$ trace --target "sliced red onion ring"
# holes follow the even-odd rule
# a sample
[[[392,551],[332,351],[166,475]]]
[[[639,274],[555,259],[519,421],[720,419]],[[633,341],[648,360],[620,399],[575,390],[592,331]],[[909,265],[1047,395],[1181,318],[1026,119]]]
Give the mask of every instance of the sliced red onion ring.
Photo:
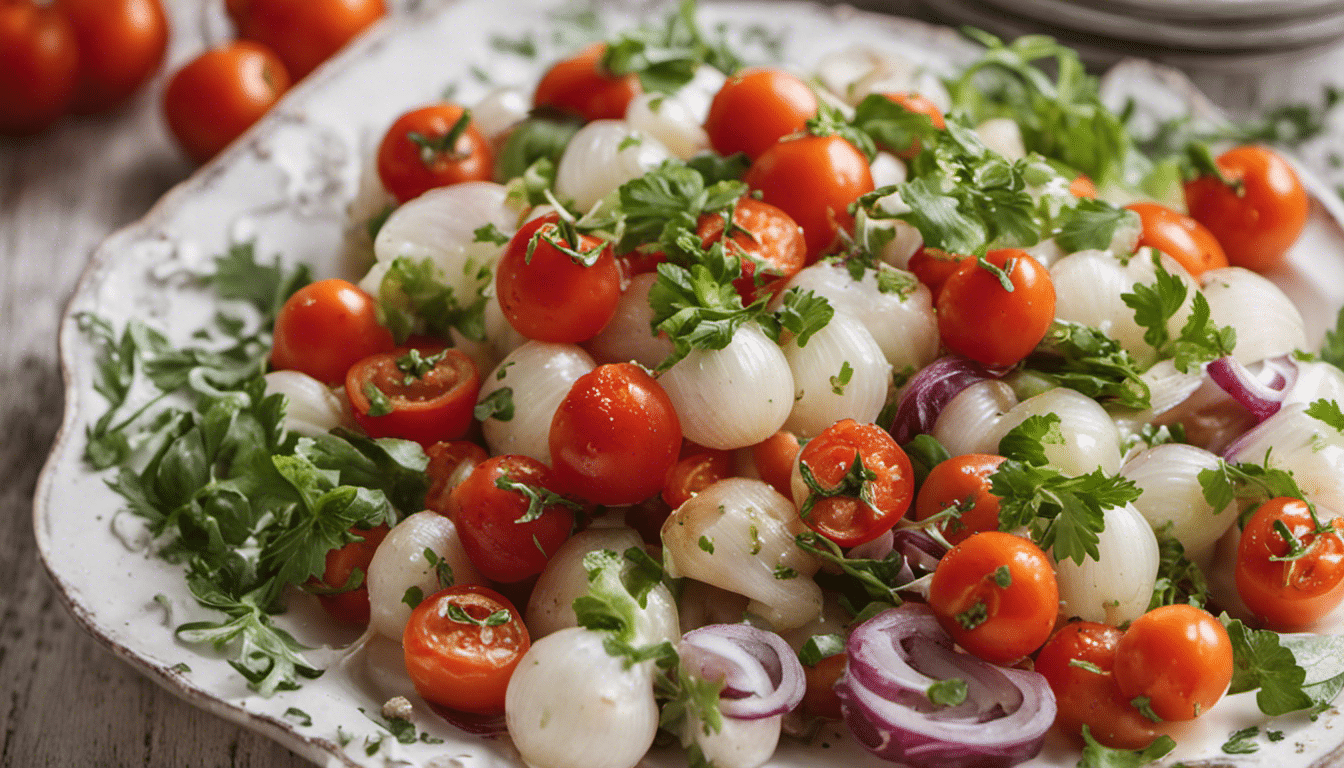
[[[911,528],[895,531],[892,545],[894,550],[900,553],[916,577],[933,572],[944,554],[948,551],[946,546],[939,542],[924,530]]]
[[[1279,410],[1285,397],[1296,380],[1299,370],[1287,357],[1264,360],[1258,376],[1229,355],[1208,363],[1207,370],[1210,378],[1234,400],[1248,410],[1259,424]]]
[[[848,669],[835,685],[848,726],[862,744],[877,756],[915,768],[995,768],[1014,765],[1037,755],[1056,714],[1055,698],[1043,676],[1034,672],[1000,667],[954,650],[951,641],[925,605],[909,603],[878,615],[855,629],[847,642]],[[958,677],[967,683],[967,699],[958,706],[939,706],[929,701],[927,691],[936,681]]]
[[[947,356],[935,361],[918,372],[908,384],[899,404],[893,424],[888,428],[898,443],[903,445],[918,435],[931,431],[942,409],[954,398],[968,387],[981,381],[1000,377],[972,360],[956,356]]]
[[[804,670],[794,651],[779,635],[745,624],[716,624],[690,631],[683,636],[678,648],[681,664],[688,664],[698,677],[709,680],[722,679],[726,685],[720,695],[720,712],[725,716],[741,719],[759,719],[787,713],[799,705],[805,691]]]
[[[858,545],[850,549],[847,554],[848,558],[861,559],[883,559],[893,551],[894,533],[890,528],[876,538]]]

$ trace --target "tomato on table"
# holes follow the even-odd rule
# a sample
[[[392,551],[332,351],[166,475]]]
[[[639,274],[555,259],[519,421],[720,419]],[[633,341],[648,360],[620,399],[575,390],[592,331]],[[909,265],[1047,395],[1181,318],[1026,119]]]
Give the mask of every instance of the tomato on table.
[[[1038,649],[1051,636],[1059,606],[1058,587],[1051,559],[1031,541],[1009,533],[987,531],[973,534],[945,554],[935,570],[930,583],[928,603],[939,623],[960,646],[984,660],[996,663],[1011,663]]]
[[[927,116],[934,127],[940,131],[946,128],[944,115],[937,105],[921,94],[910,92],[883,92],[883,96],[910,112]],[[917,156],[922,149],[919,137],[913,137],[912,141],[908,147],[885,147],[904,160],[910,160]]]
[[[730,452],[711,449],[703,449],[680,459],[667,471],[661,497],[673,510],[698,493],[716,482],[733,476],[733,458]]]
[[[426,508],[446,516],[449,511],[449,498],[451,491],[473,471],[475,466],[485,461],[489,456],[485,449],[475,443],[464,440],[454,440],[436,443],[427,447],[426,451],[429,461],[425,471],[430,483],[425,502]]]
[[[562,343],[577,343],[595,336],[612,318],[621,295],[621,272],[608,243],[595,237],[575,233],[553,212],[523,226],[508,243],[497,267],[496,286],[501,309],[512,327],[529,339]]]
[[[800,442],[793,433],[781,430],[765,440],[751,447],[752,459],[760,479],[770,485],[787,498],[791,496],[791,478],[795,461],[800,450]]]
[[[801,519],[808,527],[843,547],[851,547],[874,539],[894,526],[907,511],[913,495],[913,475],[909,459],[889,433],[877,426],[844,419],[828,427],[804,446],[798,455],[798,465],[792,481],[792,496],[799,509]]]
[[[915,519],[922,521],[948,509],[957,509],[956,516],[938,524],[938,528],[949,543],[956,545],[977,532],[998,530],[1000,499],[990,492],[991,484],[990,478],[1005,459],[1001,456],[986,454],[964,454],[947,459],[934,466],[926,478],[918,493],[915,503]]]
[[[427,597],[411,613],[402,637],[406,670],[420,696],[432,703],[468,713],[494,715],[504,713],[505,692],[514,669],[530,646],[530,637],[519,612],[505,597],[486,587],[475,585],[457,585]]]
[[[1002,249],[990,252],[982,259],[967,259],[946,281],[936,301],[939,332],[944,345],[953,352],[990,367],[999,368],[1013,365],[1028,355],[1042,339],[1053,321],[1055,310],[1055,291],[1048,270],[1026,252],[1019,249]]]
[[[51,125],[65,113],[74,96],[79,65],[79,54],[74,30],[69,20],[51,5],[30,0],[0,3],[0,135],[24,135],[36,133]]]
[[[340,279],[329,279],[310,284],[296,292],[286,301],[278,314],[273,335],[273,347],[270,360],[273,367],[280,370],[298,370],[332,386],[342,384],[350,367],[361,359],[394,349],[395,345],[391,332],[377,321],[376,301],[356,285]]]
[[[1205,610],[1186,604],[1160,606],[1135,620],[1117,644],[1114,674],[1122,694],[1132,700],[1140,696],[1148,699],[1152,712],[1165,721],[1190,720],[1205,712],[1220,699],[1230,683],[1233,672],[1233,650],[1228,634],[1219,620]]]
[[[165,90],[163,106],[168,126],[186,154],[199,163],[207,161],[259,120],[280,98],[290,85],[290,78],[280,60],[268,48],[249,41],[236,41],[206,52],[186,65],[173,76]]]
[[[637,75],[615,76],[605,70],[600,63],[606,51],[606,44],[594,43],[574,56],[556,63],[541,77],[533,97],[533,105],[537,107],[550,107],[580,116],[585,121],[623,118],[631,100],[643,91]]]
[[[1137,245],[1154,247],[1170,256],[1183,266],[1192,276],[1198,277],[1207,270],[1228,267],[1228,260],[1220,243],[1208,229],[1194,219],[1155,203],[1140,202],[1125,206],[1139,215],[1142,225],[1142,231]]]
[[[55,0],[54,7],[67,15],[78,39],[80,65],[75,97],[70,109],[75,113],[88,114],[109,110],[123,104],[157,71],[163,60],[168,40],[169,24],[160,0]]]
[[[1327,524],[1319,522],[1305,502],[1290,497],[1278,497],[1265,502],[1254,513],[1244,529],[1238,547],[1235,571],[1237,590],[1246,605],[1266,627],[1278,631],[1300,631],[1331,612],[1344,598],[1344,519],[1334,518]]]
[[[473,361],[458,349],[441,348],[436,351],[401,348],[389,352],[376,354],[362,359],[349,368],[344,382],[356,423],[371,437],[393,437],[416,441],[426,448],[440,441],[456,440],[464,436],[472,424],[473,413],[480,387],[480,378]]]
[[[384,136],[377,152],[377,165],[379,176],[385,188],[400,202],[405,202],[430,189],[470,181],[490,181],[493,177],[493,160],[489,144],[471,122],[470,112],[459,106],[445,103],[422,107],[400,115]]]
[[[1119,629],[1104,624],[1074,620],[1059,629],[1045,644],[1036,656],[1034,669],[1046,678],[1055,696],[1057,704],[1056,726],[1076,738],[1081,738],[1082,727],[1087,726],[1092,737],[1105,746],[1117,749],[1141,749],[1151,743],[1158,735],[1156,722],[1141,712],[1120,690],[1113,673],[1117,646],[1123,634]]]
[[[697,233],[706,249],[716,242],[724,241],[726,253],[740,259],[742,274],[733,284],[745,304],[749,304],[757,298],[766,283],[791,277],[803,268],[806,257],[806,243],[801,228],[786,212],[768,203],[744,195],[731,209],[731,226],[726,241],[724,235],[728,212],[702,215],[697,222]]]
[[[370,606],[366,578],[369,565],[379,545],[389,532],[387,524],[368,529],[351,528],[350,533],[361,539],[329,551],[325,559],[325,569],[322,578],[309,584],[308,588],[316,593],[319,601],[326,612],[338,621],[353,625],[367,625],[370,620]],[[357,588],[346,590],[357,569],[360,573]]]
[[[1231,265],[1259,271],[1270,269],[1280,263],[1303,229],[1309,212],[1309,199],[1299,178],[1289,163],[1270,149],[1254,146],[1243,146],[1232,149],[1217,158],[1216,164],[1231,185],[1212,175],[1202,176],[1184,185],[1185,199],[1191,216],[1209,229],[1221,244]]]
[[[742,152],[754,161],[784,137],[803,131],[808,120],[816,114],[819,104],[811,87],[797,77],[783,70],[766,68],[752,68],[740,71],[727,79],[712,101],[704,126],[714,151],[724,156]]]
[[[296,79],[304,77],[353,38],[385,14],[384,0],[226,0],[226,9],[241,37],[259,42],[276,52],[290,74]]]
[[[952,276],[969,257],[961,254],[950,253],[936,248],[921,246],[909,259],[907,269],[917,277],[930,291],[935,301],[947,280]]]

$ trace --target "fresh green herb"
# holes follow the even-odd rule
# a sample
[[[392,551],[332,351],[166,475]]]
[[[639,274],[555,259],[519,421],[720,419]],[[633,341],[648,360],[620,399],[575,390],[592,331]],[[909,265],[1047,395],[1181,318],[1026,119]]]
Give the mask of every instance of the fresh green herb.
[[[1126,750],[1109,748],[1096,741],[1092,736],[1088,725],[1083,725],[1082,730],[1085,745],[1077,768],[1141,768],[1169,754],[1177,744],[1170,736],[1162,735],[1142,750]]]
[[[816,115],[806,121],[806,130],[811,135],[821,137],[838,136],[844,139],[864,154],[870,164],[877,155],[877,148],[872,137],[866,132],[850,122],[838,108],[823,101],[819,105]]]
[[[1261,711],[1268,715],[1275,716],[1309,708],[1319,702],[1305,691],[1306,670],[1298,664],[1293,651],[1283,646],[1279,635],[1271,631],[1250,629],[1238,620],[1230,620],[1224,614],[1222,618],[1232,643],[1234,655],[1234,669],[1229,694],[1257,690],[1256,700]]]
[[[848,361],[843,361],[839,373],[829,379],[832,391],[836,396],[844,396],[846,387],[850,382],[854,372],[852,367]]]
[[[469,278],[476,294],[469,297],[459,296],[432,260],[400,257],[393,260],[378,289],[378,317],[380,322],[389,328],[398,341],[403,341],[419,328],[434,336],[446,337],[453,328],[475,341],[484,341],[484,308],[487,302],[483,292],[493,274],[489,266],[481,265]]]
[[[449,603],[446,614],[449,619],[457,623],[472,625],[484,628],[500,626],[509,622],[512,616],[509,610],[501,609],[490,614],[481,620],[470,615],[461,607],[455,603]]]
[[[508,38],[502,35],[495,34],[490,36],[490,44],[496,50],[503,53],[510,53],[528,59],[536,58],[538,54],[538,48],[535,40],[530,34],[516,39]]]
[[[838,545],[813,531],[805,531],[794,538],[798,547],[840,569],[845,574],[841,577],[830,577],[824,573],[817,573],[818,584],[826,580],[845,596],[841,601],[848,603],[857,616],[869,603],[889,607],[903,603],[896,590],[905,584],[901,581],[903,560],[898,553],[892,552],[882,559],[847,558]]]
[[[616,77],[632,73],[638,76],[645,92],[674,93],[691,80],[700,65],[707,64],[727,74],[731,74],[741,67],[741,62],[722,40],[708,40],[696,24],[694,0],[682,0],[676,12],[669,17],[661,28],[641,27],[625,32],[609,43],[601,61],[601,66]]]
[[[912,111],[882,94],[869,94],[857,105],[852,124],[884,149],[896,154],[901,154],[921,146],[929,146],[937,141],[938,131],[929,115]]]
[[[1152,610],[1161,606],[1182,603],[1203,607],[1208,599],[1208,587],[1205,577],[1197,565],[1187,558],[1182,544],[1174,537],[1159,533],[1159,565],[1157,577],[1148,610]]]
[[[366,381],[361,389],[362,394],[368,399],[369,403],[368,415],[375,417],[389,415],[394,409],[390,400],[372,381]]]
[[[1068,663],[1069,666],[1083,669],[1094,674],[1103,675],[1107,672],[1094,664],[1080,659],[1070,659]]]
[[[1080,199],[1075,205],[1061,211],[1060,229],[1055,238],[1056,242],[1066,254],[1084,250],[1109,250],[1118,231],[1126,228],[1139,230],[1138,215],[1132,211],[1100,200]]]
[[[515,411],[512,388],[505,386],[495,390],[480,400],[474,408],[473,415],[477,422],[492,418],[502,422],[512,421]]]
[[[179,663],[170,667],[170,671],[180,674],[184,674],[191,673],[192,669],[187,663]]]
[[[954,707],[964,703],[968,694],[968,685],[964,679],[956,678],[937,680],[926,691],[926,696],[929,702],[937,706]]]
[[[422,589],[418,586],[412,585],[405,590],[401,602],[413,609],[419,606],[423,601],[425,596]]]
[[[714,554],[715,549],[713,541],[705,535],[701,535],[698,541],[698,545],[701,550],[709,554]]]
[[[693,260],[698,256],[700,238],[696,233],[698,218],[709,213],[724,213],[731,223],[733,205],[748,191],[743,183],[734,179],[710,181],[695,166],[669,159],[655,169],[622,185],[617,192],[619,207],[608,214],[611,220],[600,222],[605,228],[620,229],[621,235],[615,245],[616,253],[626,253],[640,245],[653,243],[672,257]]]
[[[1154,255],[1154,264],[1157,274],[1156,282],[1152,285],[1135,284],[1131,293],[1122,294],[1122,300],[1133,309],[1136,323],[1145,328],[1144,340],[1162,356],[1172,358],[1178,371],[1187,372],[1191,366],[1229,355],[1235,346],[1236,338],[1235,329],[1230,326],[1218,327],[1211,324],[1211,309],[1202,293],[1195,291],[1191,314],[1177,337],[1172,339],[1167,324],[1184,305],[1189,290],[1182,278],[1167,272]]]
[[[1251,726],[1232,733],[1228,739],[1221,747],[1222,751],[1227,754],[1250,754],[1258,751],[1259,746],[1256,742],[1256,738],[1259,734],[1259,727]]]
[[[799,574],[797,570],[787,565],[779,564],[773,570],[774,578],[778,580],[789,580],[798,578]]]
[[[1230,463],[1220,460],[1217,468],[1201,470],[1197,476],[1205,501],[1215,510],[1221,511],[1235,502],[1245,507],[1241,519],[1246,520],[1264,502],[1276,497],[1290,497],[1305,501],[1305,496],[1289,471],[1270,467],[1268,454],[1263,464],[1243,463]]]
[[[582,504],[569,499],[542,486],[514,480],[508,473],[504,472],[495,481],[494,486],[499,489],[518,493],[528,500],[528,505],[524,513],[513,522],[520,524],[532,522],[540,518],[549,507],[561,506],[577,512],[583,509]]]
[[[431,549],[426,547],[422,553],[427,562],[434,568],[438,584],[441,590],[455,585],[455,577],[451,565]]]
[[[1337,368],[1344,370],[1344,307],[1341,307],[1337,314],[1335,327],[1326,331],[1322,348],[1319,353],[1320,359],[1333,365]]]
[[[489,243],[497,245],[505,245],[512,239],[507,235],[500,231],[496,225],[492,223],[487,223],[473,231],[473,242],[480,243]]]
[[[1130,704],[1146,718],[1150,721],[1156,723],[1160,723],[1164,720],[1154,712],[1151,706],[1151,697],[1139,696],[1131,699]]]
[[[1141,411],[1149,407],[1151,394],[1135,360],[1118,342],[1100,330],[1079,324],[1056,320],[1026,363],[1028,369],[1043,374],[1062,386],[1068,387],[1103,402],[1110,402]]]
[[[1309,404],[1305,411],[1307,415],[1324,423],[1339,432],[1344,434],[1344,413],[1336,401],[1322,398]]]
[[[499,176],[506,179],[518,179],[532,169],[535,174],[548,175],[553,182],[554,170],[570,140],[583,124],[581,120],[563,113],[539,110],[511,130],[496,160],[496,169]],[[541,173],[542,169],[536,165],[543,161],[550,165],[549,174]],[[550,182],[543,185],[550,188]]]
[[[294,707],[290,707],[285,711],[284,716],[295,720],[301,727],[312,727],[312,718],[302,710]]]
[[[799,650],[799,659],[805,666],[814,667],[824,659],[843,653],[845,649],[845,639],[843,635],[836,633],[813,635],[807,639]]]

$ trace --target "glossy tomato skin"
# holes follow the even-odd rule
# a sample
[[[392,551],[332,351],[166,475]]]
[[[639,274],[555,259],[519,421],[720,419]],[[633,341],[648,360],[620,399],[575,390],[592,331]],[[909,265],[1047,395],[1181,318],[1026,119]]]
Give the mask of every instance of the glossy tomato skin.
[[[1018,249],[1003,249],[989,252],[984,260],[1006,272],[1013,287],[1013,291],[1007,291],[997,276],[974,259],[967,259],[946,281],[936,301],[940,338],[949,350],[992,368],[1011,366],[1026,357],[1042,339],[1053,321],[1055,310],[1055,291],[1048,270],[1027,253]]]
[[[751,447],[752,459],[759,477],[787,498],[791,496],[791,477],[796,458],[801,448],[797,436],[790,432],[781,430],[765,440]]]
[[[199,163],[207,161],[259,120],[279,99],[291,84],[283,63],[269,49],[250,41],[237,41],[206,52],[186,65],[173,76],[164,93],[164,112],[169,128],[186,154]]]
[[[1238,546],[1235,575],[1238,592],[1245,604],[1265,627],[1278,631],[1297,631],[1305,629],[1331,612],[1344,598],[1344,519],[1336,518],[1327,523],[1327,531],[1319,531],[1305,503],[1297,499],[1279,497],[1262,504],[1247,523]],[[1277,560],[1291,555],[1290,543],[1275,528],[1278,523],[1284,525],[1305,551],[1297,559]]]
[[[1206,270],[1228,267],[1228,259],[1218,241],[1210,231],[1197,221],[1156,203],[1139,202],[1125,207],[1139,214],[1142,224],[1142,232],[1137,245],[1154,247],[1171,256],[1193,276],[1197,278]]]
[[[921,246],[910,258],[907,269],[929,288],[932,296],[936,300],[948,278],[952,276],[969,257],[965,255],[949,253],[940,249]]]
[[[425,598],[412,612],[403,634],[403,646],[406,669],[418,693],[429,702],[456,710],[475,714],[498,715],[504,712],[505,692],[513,671],[530,646],[530,637],[519,612],[509,600],[494,590],[479,585],[457,585]],[[500,611],[508,611],[508,621],[489,627],[453,619],[449,612],[449,606],[455,606],[479,623]]]
[[[609,245],[602,248],[592,266],[584,266],[548,242],[547,238],[563,242],[557,214],[548,214],[524,225],[512,238],[498,264],[496,278],[497,295],[505,317],[518,332],[530,339],[561,343],[577,343],[595,336],[612,318],[621,295],[621,273]],[[585,251],[600,245],[601,241],[591,236],[579,235],[580,248]]]
[[[1231,265],[1263,272],[1280,264],[1303,229],[1309,212],[1310,204],[1305,190],[1291,165],[1279,155],[1264,147],[1244,146],[1227,151],[1216,160],[1225,177],[1240,183],[1240,189],[1231,188],[1212,176],[1203,176],[1185,184],[1185,199],[1191,216],[1209,229],[1221,244]]]
[[[779,69],[754,68],[740,71],[728,79],[713,99],[705,123],[705,129],[715,152],[726,156],[742,151],[753,161],[784,137],[804,131],[807,122],[818,111],[818,100],[811,88],[796,76]]]
[[[675,409],[665,391],[643,368],[631,363],[604,364],[577,379],[558,407],[550,426],[549,441],[554,477],[566,494],[600,504],[615,505],[638,503],[658,493],[663,488],[665,476],[677,461],[683,435]]]
[[[921,94],[909,92],[884,92],[883,96],[912,113],[927,115],[935,129],[942,130],[946,128],[944,115],[937,105]],[[917,156],[922,149],[920,140],[916,137],[909,147],[887,147],[903,160],[910,160]]]
[[[79,68],[79,54],[74,30],[68,19],[54,7],[30,1],[0,3],[0,135],[26,135],[36,133],[51,125],[65,113],[74,96]]]
[[[241,37],[261,43],[275,52],[293,78],[297,80],[305,76],[357,35],[385,15],[384,0],[227,0],[226,8]]]
[[[393,124],[384,136],[377,153],[378,173],[385,188],[400,202],[405,202],[430,189],[470,181],[490,181],[493,176],[493,160],[490,145],[473,124],[468,124],[452,148],[431,149],[424,146],[424,142],[442,142],[463,115],[463,107],[445,103],[422,107],[403,114]],[[419,143],[411,137],[419,137]]]
[[[1190,720],[1205,712],[1219,700],[1227,689],[1233,673],[1233,650],[1228,634],[1217,618],[1202,609],[1186,604],[1177,604],[1158,607],[1135,620],[1125,632],[1117,646],[1114,674],[1122,694],[1132,700],[1139,696],[1148,697],[1153,712],[1164,721]]]
[[[601,60],[607,48],[604,43],[594,43],[571,58],[558,62],[542,76],[534,93],[533,104],[537,107],[550,107],[579,116],[586,121],[623,118],[631,100],[643,91],[637,75],[614,76],[602,69]]]
[[[1119,629],[1098,623],[1075,620],[1061,627],[1044,645],[1036,657],[1034,669],[1046,678],[1055,696],[1057,704],[1056,727],[1081,741],[1082,726],[1087,726],[1092,737],[1105,746],[1117,749],[1140,749],[1151,743],[1159,734],[1154,721],[1141,713],[1120,690],[1113,673],[1117,646],[1123,634]]]
[[[801,704],[802,711],[811,716],[832,720],[843,720],[843,714],[840,700],[834,689],[835,683],[845,671],[847,663],[847,654],[841,653],[823,659],[813,666],[804,666],[806,688]]]
[[[716,482],[733,476],[733,458],[730,452],[711,449],[704,449],[679,459],[667,472],[661,493],[661,497],[671,509],[675,509],[698,493]]]
[[[448,515],[457,526],[464,548],[472,562],[483,575],[494,581],[505,583],[518,582],[540,573],[550,558],[573,531],[575,517],[573,509],[560,503],[545,505],[536,519],[520,522],[528,514],[528,500],[520,491],[498,487],[499,479],[552,491],[559,490],[553,474],[545,465],[530,457],[515,455],[494,456],[481,463],[450,493]]]
[[[959,645],[980,658],[995,663],[1011,663],[1036,650],[1050,637],[1058,611],[1058,588],[1052,562],[1042,550],[1029,540],[1009,533],[987,531],[971,535],[943,556],[931,578],[928,602],[939,623]]]
[[[822,255],[838,245],[840,231],[852,232],[854,221],[847,209],[857,198],[875,189],[866,156],[840,136],[816,136],[808,135],[779,142],[769,147],[752,164],[744,178],[750,188],[761,193],[761,199],[781,209],[803,228],[807,251],[807,263],[813,263]]]
[[[827,428],[806,444],[798,453],[799,473],[805,478],[804,467],[820,488],[828,492],[839,487],[855,463],[856,457],[860,458],[864,469],[876,476],[864,481],[862,494],[872,502],[860,499],[861,492],[856,488],[844,495],[824,496],[804,484],[805,498],[813,501],[812,509],[804,511],[805,502],[800,503],[801,518],[808,527],[842,547],[851,547],[874,539],[891,528],[903,517],[911,502],[913,494],[913,475],[909,459],[889,433],[873,424],[863,424],[851,419],[844,419]],[[794,500],[800,502],[799,494],[795,489]]]
[[[357,568],[367,577],[369,564],[377,548],[389,531],[388,525],[380,525],[370,529],[353,528],[350,532],[362,539],[328,551],[325,560],[325,571],[318,585],[324,590],[340,590],[347,584]],[[369,623],[371,609],[366,581],[361,581],[361,585],[354,590],[329,594],[319,594],[318,599],[325,611],[334,618],[346,624],[364,626]]]
[[[463,440],[455,440],[432,444],[426,450],[429,461],[426,472],[430,485],[426,495],[426,508],[446,516],[449,512],[449,497],[453,488],[474,470],[475,466],[485,461],[489,456],[485,449],[475,443]]]
[[[750,197],[743,197],[735,204],[732,214],[732,230],[724,245],[727,254],[738,256],[743,274],[733,283],[745,305],[757,299],[766,283],[791,277],[804,267],[807,247],[802,230],[789,215],[777,207]],[[697,233],[707,249],[715,242],[723,241],[726,216],[721,214],[703,214],[698,221]]]
[[[959,516],[955,519],[939,524],[939,529],[950,544],[956,545],[978,532],[998,530],[1000,499],[990,492],[990,477],[1005,459],[1001,456],[986,454],[964,454],[940,462],[930,471],[918,493],[915,504],[915,518],[922,521],[950,507],[959,508]]]
[[[401,348],[361,359],[347,370],[345,387],[356,423],[371,437],[393,437],[416,441],[427,448],[435,443],[461,439],[473,423],[473,413],[480,387],[480,378],[473,361],[458,349],[441,349],[421,354],[423,358],[439,358],[429,370],[419,375],[405,366],[410,349]],[[390,405],[391,412],[374,416],[369,386],[378,388]]]
[[[75,113],[88,114],[110,110],[127,101],[159,68],[163,60],[169,33],[168,20],[160,0],[56,0],[55,6],[69,17],[78,40],[80,64],[78,83],[72,109]]]
[[[329,279],[305,286],[290,297],[279,311],[275,325],[271,363],[277,370],[299,370],[333,387],[342,383],[350,367],[361,359],[396,348],[391,333],[377,321],[375,300],[357,286],[343,280]]]

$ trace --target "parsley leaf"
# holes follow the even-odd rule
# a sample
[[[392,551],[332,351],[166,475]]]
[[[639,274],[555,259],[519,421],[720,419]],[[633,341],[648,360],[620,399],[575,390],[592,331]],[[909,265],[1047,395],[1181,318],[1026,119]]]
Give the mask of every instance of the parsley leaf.
[[[1226,742],[1220,747],[1225,754],[1250,754],[1258,751],[1259,747],[1255,740],[1259,733],[1259,727],[1251,726],[1232,733]]]
[[[1161,606],[1182,603],[1203,607],[1208,599],[1207,581],[1198,566],[1186,557],[1183,545],[1175,537],[1159,535],[1159,568],[1148,611]]]
[[[727,74],[731,74],[741,67],[741,62],[722,40],[708,40],[695,22],[695,0],[682,0],[676,13],[670,15],[662,28],[641,27],[628,31],[609,43],[601,61],[602,68],[616,77],[633,73],[638,76],[645,91],[673,93],[690,81],[700,65],[707,64]]]
[[[1341,307],[1336,316],[1336,324],[1334,328],[1326,331],[1322,348],[1319,354],[1320,359],[1344,370],[1344,307]]]
[[[1092,736],[1088,727],[1084,725],[1081,732],[1086,744],[1077,768],[1140,768],[1154,762],[1172,751],[1177,743],[1169,736],[1163,734],[1142,750],[1126,750],[1109,748],[1096,741]]]
[[[929,146],[935,142],[939,131],[929,115],[912,111],[882,94],[874,93],[867,96],[857,105],[852,124],[865,133],[882,148],[898,155],[919,146]]]
[[[845,639],[843,635],[835,633],[810,636],[803,644],[798,653],[800,661],[806,666],[813,667],[825,659],[845,652]]]
[[[523,514],[513,522],[519,524],[532,522],[540,518],[549,507],[562,506],[574,511],[582,510],[582,505],[542,486],[514,480],[506,471],[495,480],[494,486],[500,490],[516,492],[527,499],[528,506]]]
[[[489,266],[481,265],[474,274],[468,276],[468,282],[475,286],[475,294],[468,297],[459,296],[432,260],[398,257],[392,261],[379,286],[377,297],[379,301],[377,313],[379,321],[390,329],[397,340],[402,341],[421,327],[431,335],[446,337],[451,329],[456,329],[468,338],[479,341],[484,340],[484,310],[487,300],[483,291],[490,281],[491,271]]]
[[[1268,715],[1275,716],[1308,708],[1316,703],[1303,689],[1307,672],[1298,664],[1292,651],[1282,646],[1279,634],[1266,630],[1257,630],[1246,627],[1241,621],[1228,619],[1224,613],[1222,619],[1232,643],[1234,655],[1234,668],[1229,693],[1239,693],[1257,689],[1256,701],[1261,711]]]
[[[1344,434],[1344,413],[1336,401],[1322,398],[1309,404],[1305,411],[1307,415],[1320,421]]]
[[[1242,463],[1231,463],[1221,460],[1216,468],[1201,470],[1197,476],[1205,501],[1215,510],[1222,510],[1234,502],[1246,506],[1241,516],[1247,520],[1258,506],[1269,499],[1284,496],[1306,501],[1304,494],[1289,471],[1268,467],[1268,455],[1264,464]]]
[[[1025,364],[1028,369],[1044,374],[1059,385],[1070,388],[1103,402],[1108,401],[1140,411],[1149,407],[1151,394],[1148,385],[1142,378],[1136,361],[1118,342],[1100,330],[1079,324],[1056,320]]]
[[[1154,285],[1134,284],[1132,292],[1122,294],[1122,301],[1133,310],[1136,323],[1145,328],[1144,341],[1156,350],[1160,356],[1173,358],[1177,371],[1186,372],[1193,366],[1231,354],[1236,342],[1235,329],[1230,326],[1218,327],[1212,324],[1209,304],[1201,292],[1196,291],[1192,303],[1192,312],[1177,337],[1171,338],[1168,323],[1184,305],[1189,290],[1181,277],[1168,273],[1154,254],[1153,261],[1157,275]]]
[[[1055,237],[1056,242],[1065,254],[1083,250],[1106,250],[1110,248],[1117,232],[1123,228],[1139,229],[1138,215],[1133,211],[1113,205],[1104,201],[1083,198],[1077,201],[1076,205],[1064,209],[1060,215],[1060,230]]]

